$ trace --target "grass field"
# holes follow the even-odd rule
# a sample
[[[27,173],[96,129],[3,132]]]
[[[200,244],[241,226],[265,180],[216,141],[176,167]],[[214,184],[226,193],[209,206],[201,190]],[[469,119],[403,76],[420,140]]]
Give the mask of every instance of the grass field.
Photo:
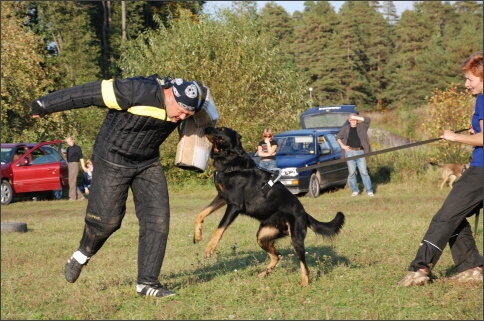
[[[204,239],[198,245],[192,242],[195,215],[216,195],[213,187],[181,189],[176,186],[171,187],[171,227],[167,251],[160,279],[167,287],[176,291],[178,296],[167,298],[147,298],[136,295],[137,253],[138,228],[131,196],[128,200],[127,213],[120,230],[112,236],[84,269],[78,281],[72,284],[66,282],[63,275],[64,264],[78,245],[82,231],[86,201],[29,201],[17,202],[1,208],[1,222],[27,222],[27,233],[1,233],[1,319],[112,319],[133,320],[137,319],[180,320],[319,319],[470,320],[483,319],[483,284],[459,284],[448,281],[445,277],[454,274],[450,251],[446,248],[434,271],[438,279],[427,286],[403,288],[397,286],[413,257],[433,215],[441,205],[449,190],[438,189],[439,173],[430,170],[426,178],[399,183],[375,184],[375,197],[351,197],[348,189],[327,192],[315,199],[299,197],[308,212],[321,221],[330,221],[338,210],[346,214],[346,224],[339,236],[331,242],[309,231],[306,240],[307,258],[310,271],[310,285],[302,289],[299,285],[299,267],[288,238],[281,240],[277,246],[284,256],[272,275],[260,280],[257,275],[268,263],[268,256],[258,247],[255,237],[259,222],[241,215],[226,232],[218,247],[216,256],[205,260],[204,249],[222,214],[222,209],[206,219],[204,226]],[[482,214],[478,229],[477,241],[481,254],[483,250]],[[474,231],[474,217],[468,219]]]

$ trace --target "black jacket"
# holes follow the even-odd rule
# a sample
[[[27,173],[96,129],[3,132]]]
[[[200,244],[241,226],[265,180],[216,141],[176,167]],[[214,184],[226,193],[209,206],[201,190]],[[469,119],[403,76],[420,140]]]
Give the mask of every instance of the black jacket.
[[[32,114],[46,115],[55,112],[91,106],[105,107],[109,109],[96,139],[93,149],[93,158],[97,157],[114,164],[125,167],[140,167],[158,161],[160,157],[159,147],[178,125],[170,121],[166,116],[163,92],[160,83],[161,79],[154,75],[149,77],[139,77],[123,79],[115,79],[99,81],[60,90],[42,97],[32,104]]]

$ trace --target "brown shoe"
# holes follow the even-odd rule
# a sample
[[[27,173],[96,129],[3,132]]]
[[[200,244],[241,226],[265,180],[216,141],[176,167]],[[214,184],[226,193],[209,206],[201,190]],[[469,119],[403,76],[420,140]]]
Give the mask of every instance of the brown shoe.
[[[423,285],[428,283],[430,279],[429,273],[427,269],[423,268],[415,272],[416,271],[408,271],[404,278],[398,283],[399,286],[403,286],[408,287],[416,285]]]
[[[458,273],[448,279],[452,281],[465,282],[482,282],[483,280],[483,267],[474,267],[476,268],[469,269],[459,273]]]

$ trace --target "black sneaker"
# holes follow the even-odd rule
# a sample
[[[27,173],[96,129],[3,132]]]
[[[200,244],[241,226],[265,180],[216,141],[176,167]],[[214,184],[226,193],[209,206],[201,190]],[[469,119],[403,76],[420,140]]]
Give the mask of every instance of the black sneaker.
[[[142,296],[168,297],[176,295],[176,293],[170,290],[164,288],[160,285],[148,285],[138,284],[137,287],[137,293]]]
[[[67,262],[65,266],[65,272],[64,270],[65,278],[68,282],[72,283],[76,282],[76,281],[80,275],[83,266],[87,264],[82,264],[78,262],[75,258],[71,257]]]

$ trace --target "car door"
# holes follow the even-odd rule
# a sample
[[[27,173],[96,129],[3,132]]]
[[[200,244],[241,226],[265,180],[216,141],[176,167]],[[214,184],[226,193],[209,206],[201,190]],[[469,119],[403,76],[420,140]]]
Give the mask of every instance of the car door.
[[[57,190],[61,189],[61,163],[60,154],[45,142],[37,145],[28,150],[25,154],[20,157],[12,167],[13,177],[13,188],[16,193],[35,192]]]
[[[346,162],[339,163],[326,166],[322,166],[318,168],[319,173],[321,178],[321,184],[322,188],[329,186],[340,185],[344,185],[346,181],[348,175],[348,171]],[[320,164],[328,161],[340,159],[341,155],[341,148],[337,142],[335,136],[332,134],[328,133],[317,137],[318,143],[318,148],[320,148]]]

